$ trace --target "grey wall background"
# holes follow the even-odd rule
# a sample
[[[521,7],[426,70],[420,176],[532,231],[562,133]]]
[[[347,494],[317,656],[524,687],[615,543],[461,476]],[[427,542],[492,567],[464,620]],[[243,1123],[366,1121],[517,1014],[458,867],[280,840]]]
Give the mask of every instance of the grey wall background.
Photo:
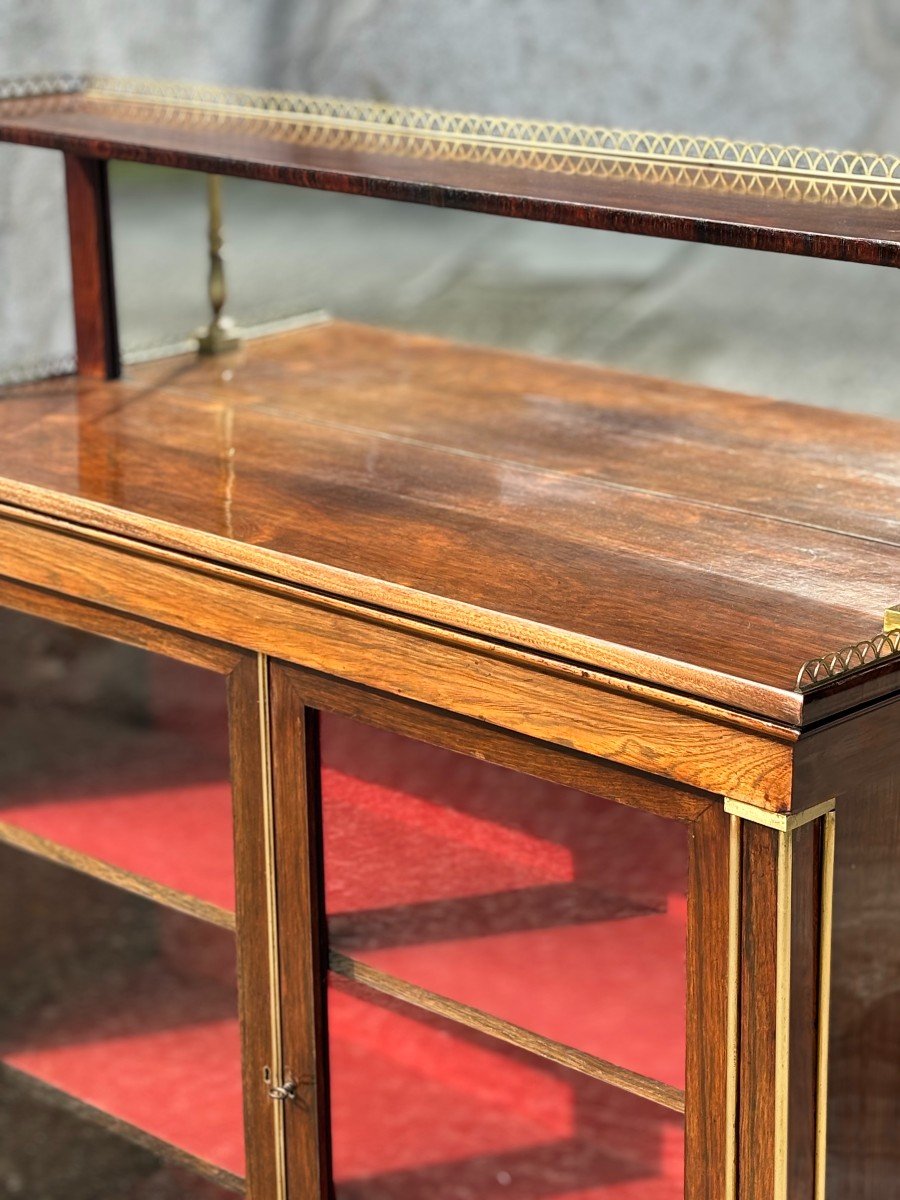
[[[65,68],[300,89],[480,111],[900,152],[900,7],[892,0],[454,0],[157,0],[153,6],[98,0],[0,0],[0,76]],[[516,223],[228,181],[227,196],[232,310],[246,321],[324,306],[344,315],[603,361],[721,385],[900,415],[895,388],[894,326],[900,282],[893,272]],[[184,332],[203,319],[203,192],[194,177],[142,168],[114,172],[116,246],[124,337],[134,344]],[[55,154],[0,148],[0,368],[71,349],[61,168]]]

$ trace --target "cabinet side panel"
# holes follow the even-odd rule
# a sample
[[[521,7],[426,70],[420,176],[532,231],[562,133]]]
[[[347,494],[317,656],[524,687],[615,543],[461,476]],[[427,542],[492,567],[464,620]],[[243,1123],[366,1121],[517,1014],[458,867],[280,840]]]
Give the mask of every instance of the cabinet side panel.
[[[840,806],[837,828],[832,981],[827,1197],[831,1200],[883,1200],[900,1196],[900,754],[895,753],[892,769],[881,781]]]

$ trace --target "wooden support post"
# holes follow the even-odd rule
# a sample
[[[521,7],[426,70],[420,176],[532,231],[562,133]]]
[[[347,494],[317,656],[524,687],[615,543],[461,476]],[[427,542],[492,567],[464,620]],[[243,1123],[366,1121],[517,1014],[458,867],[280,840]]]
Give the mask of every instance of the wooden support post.
[[[113,271],[107,168],[106,161],[65,153],[65,163],[78,374],[90,378],[116,379],[120,373],[120,365]]]

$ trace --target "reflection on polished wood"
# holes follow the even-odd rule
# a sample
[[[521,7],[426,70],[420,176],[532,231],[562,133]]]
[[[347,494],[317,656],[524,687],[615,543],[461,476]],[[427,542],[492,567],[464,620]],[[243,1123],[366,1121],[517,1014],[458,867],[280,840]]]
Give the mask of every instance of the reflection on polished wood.
[[[832,700],[828,687],[797,696],[798,668],[811,657],[872,636],[896,590],[900,437],[896,424],[688,387],[336,323],[252,343],[229,361],[229,379],[223,381],[221,364],[181,359],[134,368],[122,382],[57,380],[6,391],[0,421],[0,497],[350,598],[596,666],[779,720],[811,720],[825,704],[845,708],[871,695],[877,677],[866,672]],[[84,473],[85,462],[110,468]]]

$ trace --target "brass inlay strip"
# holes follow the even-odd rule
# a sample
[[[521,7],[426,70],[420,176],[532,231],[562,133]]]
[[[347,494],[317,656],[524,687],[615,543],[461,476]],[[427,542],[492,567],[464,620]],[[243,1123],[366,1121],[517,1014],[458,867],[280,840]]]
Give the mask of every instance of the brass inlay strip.
[[[831,994],[833,913],[836,823],[835,813],[831,812],[823,819],[822,840],[821,912],[820,925],[820,969],[818,1031],[818,1060],[816,1122],[815,1200],[826,1200],[827,1156],[827,1128],[829,1081],[830,1020]]]
[[[774,1147],[774,1200],[788,1200],[789,1159],[791,1013],[792,923],[793,853],[793,831],[779,832],[777,870],[777,906],[775,1044]]]
[[[281,988],[276,885],[275,831],[269,691],[268,655],[257,654],[258,687],[262,768],[262,801],[264,823],[270,1013],[271,1049],[270,1079],[266,1081],[271,1088],[283,1087],[286,1082],[284,1076],[280,992]],[[271,1106],[275,1144],[276,1195],[272,1200],[286,1200],[286,1149],[284,1104],[272,1102]],[[264,1082],[261,1078],[256,1084],[262,1088]]]
[[[729,875],[727,1025],[726,1104],[726,1125],[725,1200],[736,1200],[738,1156],[737,1144],[739,1071],[741,895],[742,871],[741,818],[733,814],[730,818],[729,857]]]
[[[831,798],[816,805],[796,813],[774,813],[745,802],[726,797],[724,803],[725,813],[785,833],[794,831],[834,810],[835,799]]]
[[[605,1061],[566,1045],[549,1039],[487,1013],[402,980],[331,949],[329,956],[329,967],[337,974],[392,997],[478,1031],[620,1089],[645,1098],[679,1113],[685,1112],[685,1095],[682,1090]]]

